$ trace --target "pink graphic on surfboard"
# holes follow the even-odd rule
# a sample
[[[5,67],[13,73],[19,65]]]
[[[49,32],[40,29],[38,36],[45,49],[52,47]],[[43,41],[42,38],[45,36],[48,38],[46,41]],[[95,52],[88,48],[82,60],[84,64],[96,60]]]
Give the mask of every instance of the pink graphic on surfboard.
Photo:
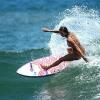
[[[17,70],[17,73],[21,75],[28,76],[42,76],[51,75],[59,72],[66,68],[67,68],[70,63],[71,62],[67,62],[67,61],[61,63],[57,66],[51,68],[47,70],[47,71],[42,68],[41,65],[45,65],[46,66],[50,65],[59,59],[61,56],[47,56],[49,57],[45,57],[38,59],[34,60],[24,65]]]

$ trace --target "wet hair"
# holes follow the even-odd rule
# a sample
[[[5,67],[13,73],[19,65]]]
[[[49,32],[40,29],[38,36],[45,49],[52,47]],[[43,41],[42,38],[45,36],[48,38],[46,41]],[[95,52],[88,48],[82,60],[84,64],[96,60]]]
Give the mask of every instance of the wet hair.
[[[66,27],[62,26],[58,29],[61,31],[65,31],[63,32],[69,33],[68,29]]]

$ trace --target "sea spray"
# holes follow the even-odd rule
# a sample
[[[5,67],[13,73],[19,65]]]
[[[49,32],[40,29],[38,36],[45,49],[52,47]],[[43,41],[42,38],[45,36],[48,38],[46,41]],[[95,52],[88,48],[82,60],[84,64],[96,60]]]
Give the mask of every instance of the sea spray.
[[[80,7],[76,6],[71,9],[67,9],[63,12],[60,13],[59,17],[59,21],[57,25],[56,24],[55,29],[59,29],[60,26],[65,26],[70,30],[68,31],[74,32],[76,36],[77,36],[81,43],[86,49],[87,56],[88,55],[99,55],[100,53],[99,48],[100,50],[100,44],[99,46],[100,42],[100,18],[98,12],[92,9],[87,9],[87,7]],[[52,56],[53,55],[65,55],[67,52],[67,46],[66,39],[63,39],[60,35],[54,34],[52,34],[51,37],[49,44],[48,44],[50,48]]]

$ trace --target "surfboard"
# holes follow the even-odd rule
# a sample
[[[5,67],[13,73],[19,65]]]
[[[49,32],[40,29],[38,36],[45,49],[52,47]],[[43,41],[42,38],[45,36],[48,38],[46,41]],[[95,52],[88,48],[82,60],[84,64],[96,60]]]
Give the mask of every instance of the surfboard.
[[[47,56],[49,57],[45,57],[31,61],[28,63],[27,63],[19,68],[17,71],[17,73],[21,75],[28,76],[38,77],[50,75],[55,74],[59,72],[60,72],[66,68],[67,68],[70,63],[71,62],[65,61],[63,62],[58,65],[51,68],[47,70],[45,70],[40,66],[43,65],[47,66],[53,63],[58,60],[61,56]]]

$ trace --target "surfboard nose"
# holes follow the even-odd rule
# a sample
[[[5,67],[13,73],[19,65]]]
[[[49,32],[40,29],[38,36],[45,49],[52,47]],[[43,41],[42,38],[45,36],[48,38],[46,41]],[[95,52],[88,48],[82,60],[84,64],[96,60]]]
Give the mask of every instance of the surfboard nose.
[[[26,76],[26,75],[29,76],[33,76],[33,72],[31,70],[30,63],[28,63],[24,65],[16,71],[18,74]]]

